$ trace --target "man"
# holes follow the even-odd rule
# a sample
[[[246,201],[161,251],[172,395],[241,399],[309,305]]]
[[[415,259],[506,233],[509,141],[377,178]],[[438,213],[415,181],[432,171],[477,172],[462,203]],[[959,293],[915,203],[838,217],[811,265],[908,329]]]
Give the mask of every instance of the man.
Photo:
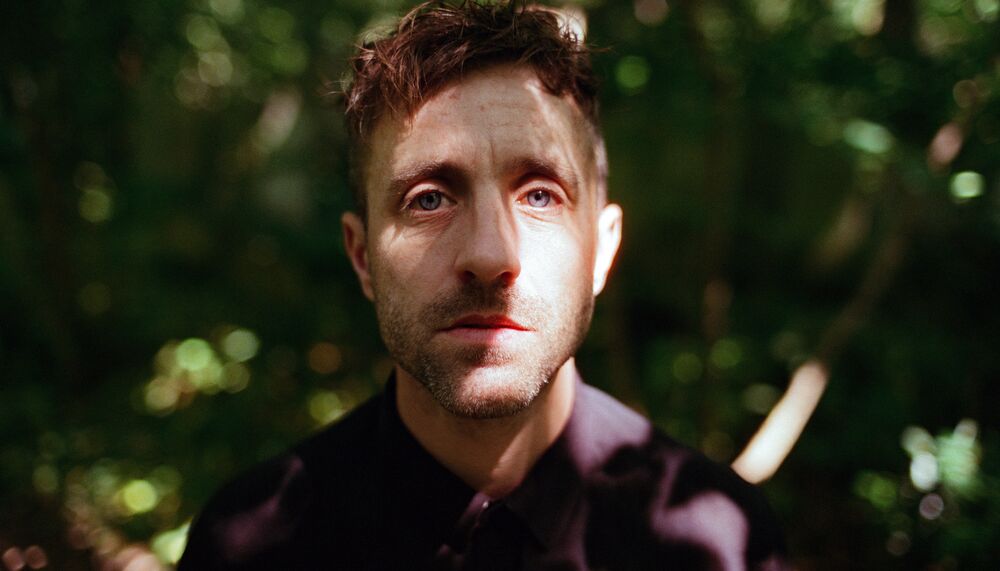
[[[345,247],[365,295],[374,302],[381,334],[396,366],[385,391],[333,426],[231,484],[213,499],[194,524],[181,569],[783,569],[781,536],[760,493],[726,469],[673,442],[619,402],[581,382],[573,358],[589,327],[595,297],[602,289],[620,242],[622,209],[606,201],[606,162],[598,124],[595,83],[585,48],[552,12],[515,5],[421,6],[402,19],[395,33],[360,50],[346,99],[354,149],[358,210],[342,216]]]

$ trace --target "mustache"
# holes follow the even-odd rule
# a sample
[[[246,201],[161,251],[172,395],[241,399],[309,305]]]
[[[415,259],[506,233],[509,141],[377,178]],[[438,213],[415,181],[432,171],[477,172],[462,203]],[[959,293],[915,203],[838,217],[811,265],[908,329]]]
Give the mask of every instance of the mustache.
[[[509,286],[489,285],[471,281],[452,291],[445,294],[424,308],[421,313],[424,323],[438,327],[447,327],[461,317],[471,313],[482,314],[502,314],[530,328],[535,328],[539,312],[534,310],[542,307],[541,300],[519,293]]]

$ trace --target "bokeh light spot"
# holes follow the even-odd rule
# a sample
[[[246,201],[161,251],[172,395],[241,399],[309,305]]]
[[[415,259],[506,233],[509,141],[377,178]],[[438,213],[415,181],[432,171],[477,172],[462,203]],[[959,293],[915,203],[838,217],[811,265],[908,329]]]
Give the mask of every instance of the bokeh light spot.
[[[979,89],[975,81],[965,79],[957,82],[954,86],[952,92],[955,101],[961,108],[968,108],[976,104],[980,98]]]
[[[938,484],[939,478],[938,462],[934,455],[929,452],[918,452],[912,459],[909,472],[912,483],[918,490],[926,492],[931,490]]]
[[[223,372],[223,366],[213,356],[205,366],[190,372],[188,378],[193,385],[198,389],[208,394],[214,394],[223,388],[222,380]]]
[[[168,465],[162,465],[157,467],[149,474],[148,479],[162,496],[175,491],[179,488],[184,478],[177,469]]]
[[[928,494],[921,499],[919,506],[919,512],[922,517],[926,519],[931,520],[938,518],[944,510],[945,504],[943,498],[937,494]]]
[[[867,500],[878,509],[882,511],[886,511],[895,503],[897,491],[895,483],[888,477],[875,473],[866,471],[861,473],[856,479],[854,485],[854,492],[859,496]]]
[[[239,392],[245,389],[249,385],[250,375],[249,369],[241,363],[228,363],[223,366],[221,383],[224,390],[231,393]]]
[[[252,358],[256,355],[260,345],[258,338],[252,331],[240,328],[233,331],[227,334],[222,341],[222,348],[224,353],[230,358],[238,362],[243,362]]]
[[[886,549],[892,556],[902,556],[909,550],[911,543],[909,535],[902,531],[897,530],[892,532],[886,542]]]
[[[949,122],[941,127],[934,136],[928,148],[928,162],[931,167],[936,170],[942,170],[953,161],[961,150],[964,141],[962,128],[955,122]]]
[[[10,547],[4,551],[3,555],[0,558],[10,571],[20,571],[26,565],[23,552],[17,547]]]
[[[212,348],[205,340],[197,338],[191,338],[182,342],[176,349],[176,359],[179,366],[191,372],[206,368],[212,360],[214,354]]]
[[[185,105],[191,108],[202,108],[207,105],[211,94],[209,86],[201,81],[196,71],[188,68],[183,68],[177,72],[175,79],[175,94],[178,100]]]
[[[311,416],[315,421],[321,424],[327,424],[337,419],[346,411],[341,400],[335,392],[326,390],[321,390],[316,392],[309,398],[308,405],[308,409]]]
[[[273,91],[268,97],[255,128],[255,138],[261,149],[268,152],[274,151],[286,142],[296,125],[302,106],[301,94],[293,88]],[[274,258],[270,263],[276,262],[278,246],[271,237],[259,235],[251,239],[249,246],[263,248],[270,251],[265,255],[269,259]],[[260,265],[270,265],[267,262]]]
[[[651,74],[651,70],[647,61],[643,57],[631,55],[623,57],[618,63],[615,74],[617,82],[622,89],[627,92],[637,92],[643,88],[648,82]]]
[[[910,426],[903,430],[901,437],[901,444],[904,450],[912,457],[923,452],[934,452],[935,448],[933,437],[924,428],[916,426]]]
[[[703,367],[701,359],[695,354],[690,352],[683,352],[674,357],[671,369],[675,377],[680,381],[684,383],[692,382],[698,379],[701,375],[703,371]]]
[[[732,368],[739,364],[743,357],[743,350],[741,346],[737,341],[730,339],[720,339],[712,348],[709,358],[712,365],[721,369],[727,369]]]
[[[148,410],[155,413],[168,412],[172,410],[177,404],[180,394],[180,390],[171,378],[163,377],[156,377],[147,384],[144,394],[144,400]]]
[[[978,425],[970,419],[963,419],[958,425],[952,434],[939,437],[937,443],[939,452],[937,457],[941,473],[941,480],[948,488],[961,494],[968,494],[974,491],[977,483],[981,450],[977,441]]]
[[[107,189],[100,187],[88,187],[83,190],[78,204],[80,216],[89,222],[97,224],[105,222],[110,219],[113,213],[113,200]]]
[[[885,3],[884,0],[855,0],[854,5],[851,11],[851,22],[855,30],[861,35],[870,36],[877,34],[882,28],[884,20]]]
[[[276,71],[289,75],[296,75],[305,70],[309,60],[309,55],[305,44],[297,41],[288,41],[278,45],[272,52],[270,60],[272,65]]]
[[[776,30],[783,26],[788,20],[791,12],[792,0],[755,0],[753,3],[756,17],[763,27],[771,31]]]
[[[118,552],[115,559],[122,567],[122,571],[163,571],[163,567],[155,555],[147,552],[143,549],[135,546],[129,546]]]
[[[201,51],[226,48],[228,47],[219,30],[216,21],[210,17],[199,15],[194,15],[189,18],[185,27],[185,36],[192,46]]]
[[[964,171],[956,174],[951,178],[950,191],[953,200],[960,203],[966,202],[983,194],[985,183],[983,176],[976,172],[970,171]]]
[[[327,342],[319,342],[312,346],[308,353],[308,362],[311,369],[320,374],[329,374],[334,372],[340,367],[342,360],[340,349],[334,344]]]
[[[279,43],[284,41],[291,37],[295,24],[295,19],[293,15],[285,10],[274,6],[270,6],[262,10],[258,18],[258,26],[262,35],[273,42]]]
[[[49,464],[44,464],[35,468],[32,479],[35,489],[40,493],[44,495],[50,495],[56,493],[59,487],[59,475],[55,467]]]
[[[634,13],[637,21],[648,26],[654,26],[663,22],[669,14],[669,6],[666,0],[635,0],[634,5]]]
[[[227,53],[220,51],[210,51],[199,54],[197,68],[199,77],[204,83],[214,87],[218,87],[229,84],[233,77],[234,68],[231,59]]]
[[[894,144],[894,136],[884,127],[875,123],[859,119],[851,120],[845,127],[843,134],[845,142],[857,149],[874,154],[882,154],[891,150]]]
[[[46,552],[40,547],[36,545],[31,545],[24,550],[24,558],[28,567],[32,569],[42,569],[48,565],[48,560]]]
[[[159,500],[159,496],[154,486],[149,482],[143,479],[135,479],[128,482],[121,490],[121,501],[130,514],[138,514],[147,512],[153,509],[157,504]]]
[[[222,20],[228,23],[234,23],[239,21],[244,15],[244,6],[242,0],[209,0],[209,5],[213,12]]]

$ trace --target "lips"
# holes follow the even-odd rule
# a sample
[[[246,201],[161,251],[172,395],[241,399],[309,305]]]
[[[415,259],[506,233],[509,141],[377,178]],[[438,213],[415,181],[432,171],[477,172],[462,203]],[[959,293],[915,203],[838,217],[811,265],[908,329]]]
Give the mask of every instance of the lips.
[[[499,330],[507,329],[519,331],[528,331],[528,328],[504,315],[477,315],[473,314],[464,316],[455,321],[449,326],[445,328],[446,331],[462,329]]]

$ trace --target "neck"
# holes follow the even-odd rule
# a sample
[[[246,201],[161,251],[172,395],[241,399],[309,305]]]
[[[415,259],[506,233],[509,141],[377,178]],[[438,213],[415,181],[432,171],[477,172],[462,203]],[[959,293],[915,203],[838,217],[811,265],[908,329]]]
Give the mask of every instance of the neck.
[[[572,408],[577,374],[574,361],[571,357],[544,387],[529,407],[514,416],[495,419],[472,419],[455,416],[441,407],[418,381],[397,366],[397,406],[403,423],[426,450],[447,468],[476,490],[495,498],[503,497],[518,486],[538,459],[556,439],[568,421]]]

